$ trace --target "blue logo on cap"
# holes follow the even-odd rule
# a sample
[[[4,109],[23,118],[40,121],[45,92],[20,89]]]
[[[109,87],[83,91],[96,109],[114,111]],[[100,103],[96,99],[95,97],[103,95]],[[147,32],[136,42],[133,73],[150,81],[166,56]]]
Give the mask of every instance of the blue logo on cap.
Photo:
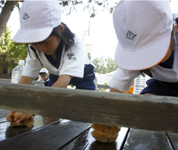
[[[26,12],[23,16],[23,19],[26,20],[29,18],[30,18]]]
[[[126,35],[126,39],[127,38],[131,40],[132,40],[138,35],[136,34],[135,34],[131,31],[129,29]]]

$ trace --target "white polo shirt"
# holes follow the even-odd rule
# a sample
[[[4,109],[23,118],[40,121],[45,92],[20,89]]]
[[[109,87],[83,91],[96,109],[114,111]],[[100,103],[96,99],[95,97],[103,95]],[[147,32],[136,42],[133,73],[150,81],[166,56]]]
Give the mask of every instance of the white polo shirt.
[[[84,68],[85,64],[89,64],[89,60],[87,55],[83,47],[83,44],[81,40],[76,36],[75,36],[74,40],[74,44],[71,49],[65,50],[65,46],[66,47],[64,44],[62,51],[61,60],[60,65],[58,69],[51,64],[48,60],[43,52],[37,50],[36,52],[39,58],[39,59],[37,58],[35,53],[30,49],[30,47],[29,45],[30,56],[28,52],[28,55],[26,59],[26,63],[25,66],[23,70],[22,76],[33,77],[38,77],[38,73],[42,66],[42,65],[51,73],[55,75],[69,75],[73,77],[83,78],[84,72]]]
[[[168,82],[178,82],[178,47],[176,44],[175,49],[174,57],[173,66],[171,69],[162,67],[160,65],[156,65],[155,67],[149,69],[154,79],[161,81]],[[130,87],[134,79],[135,78],[140,75],[140,71],[132,71],[124,70],[120,68],[118,68],[116,72],[114,74],[112,78],[109,82],[108,85],[112,88],[116,89],[123,92],[129,90]],[[174,39],[177,44],[178,44],[178,35],[175,35]],[[119,62],[116,57],[115,60],[116,64],[119,64]]]

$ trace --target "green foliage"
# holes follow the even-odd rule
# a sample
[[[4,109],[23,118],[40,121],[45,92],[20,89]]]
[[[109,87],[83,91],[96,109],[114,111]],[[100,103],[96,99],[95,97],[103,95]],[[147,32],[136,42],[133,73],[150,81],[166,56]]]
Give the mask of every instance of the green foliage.
[[[14,60],[14,63],[8,67],[11,71],[17,64],[20,59],[25,60],[25,59],[27,56],[27,46],[26,44],[16,43],[12,42],[10,48],[9,47],[9,52],[11,56],[10,55],[11,60]]]
[[[11,70],[16,66],[19,59],[25,59],[27,54],[26,45],[24,44],[18,44],[13,42],[11,38],[11,30],[10,32],[7,26],[4,32],[1,40],[0,49],[0,73],[2,74],[6,74],[9,68]]]
[[[105,74],[113,71],[117,69],[118,68],[115,63],[113,59],[111,58],[104,58],[104,56],[100,58],[95,58],[93,61],[93,62],[96,67],[95,71],[97,72],[95,73]]]
[[[9,56],[8,52],[8,48],[9,48],[12,42],[12,39],[10,39],[10,33],[12,33],[8,30],[7,26],[4,32],[1,40],[0,49],[0,70],[1,68],[0,73],[2,73],[7,72],[7,68],[6,70],[7,64],[8,66],[10,62],[11,64],[11,60],[8,60]]]

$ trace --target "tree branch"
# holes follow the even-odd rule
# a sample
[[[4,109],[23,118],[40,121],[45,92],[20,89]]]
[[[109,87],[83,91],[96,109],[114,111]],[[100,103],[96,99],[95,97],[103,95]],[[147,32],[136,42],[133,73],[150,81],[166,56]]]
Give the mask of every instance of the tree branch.
[[[14,1],[7,1],[4,6],[0,15],[0,41],[2,36],[2,35],[6,27],[8,21],[13,10],[14,5],[18,2]]]

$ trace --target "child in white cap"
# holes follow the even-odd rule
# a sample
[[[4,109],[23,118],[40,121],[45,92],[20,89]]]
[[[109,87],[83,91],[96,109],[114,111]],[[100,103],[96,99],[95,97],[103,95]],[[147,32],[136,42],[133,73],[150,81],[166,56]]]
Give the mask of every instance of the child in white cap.
[[[39,74],[41,78],[40,82],[41,81],[42,81],[46,82],[42,85],[44,86],[47,86],[49,81],[48,72],[48,70],[46,68],[42,68],[39,72]]]
[[[113,14],[113,21],[116,34],[118,39],[118,43],[117,48],[115,54],[115,61],[118,67],[112,78],[108,84],[111,87],[110,92],[121,92],[128,91],[134,79],[141,74],[145,73],[153,78],[147,81],[147,86],[140,94],[162,95],[167,96],[178,96],[178,46],[177,25],[173,23],[173,20],[170,6],[169,1],[133,1],[121,0],[118,4]],[[104,142],[108,142],[110,139],[103,134],[102,138],[97,135],[96,136],[93,134],[97,140]],[[114,141],[118,136],[111,140]],[[105,131],[104,129],[100,129],[101,131]],[[100,127],[105,129],[105,126]]]
[[[148,81],[148,86],[140,94],[148,94],[171,96],[178,96],[178,92],[174,89],[177,87],[178,89],[178,60],[176,56],[178,55],[177,38],[177,25],[173,23],[173,20],[170,5],[168,1],[120,1],[115,10],[113,15],[113,19],[115,31],[118,39],[118,43],[117,48],[115,54],[115,61],[118,67],[118,69],[113,76],[113,77],[108,84],[111,88],[111,92],[114,91],[119,92],[123,92],[129,89],[131,84],[134,79],[142,73],[146,73],[153,78]]]
[[[59,2],[55,1],[44,0],[42,1],[24,1],[20,11],[20,22],[21,26],[13,39],[17,43],[25,43],[29,44],[28,49],[28,54],[25,67],[23,71],[22,76],[19,82],[21,84],[31,84],[33,78],[38,76],[39,69],[43,66],[50,72],[50,80],[47,86],[67,88],[68,84],[75,85],[77,89],[82,89],[95,90],[94,77],[95,79],[94,68],[91,64],[83,47],[82,41],[74,34],[70,30],[61,20],[61,16],[62,12]],[[33,116],[32,114],[20,113],[15,119],[18,123]],[[13,111],[9,114],[13,115],[15,113]]]

